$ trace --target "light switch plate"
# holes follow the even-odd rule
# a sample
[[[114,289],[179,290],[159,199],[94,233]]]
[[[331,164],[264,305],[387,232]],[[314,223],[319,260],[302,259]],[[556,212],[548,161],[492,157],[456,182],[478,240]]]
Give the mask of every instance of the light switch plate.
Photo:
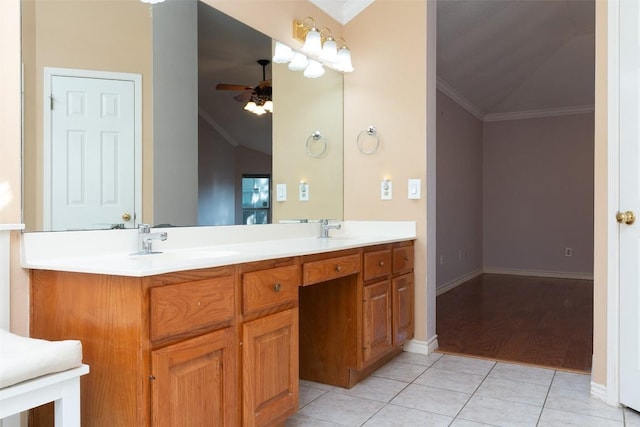
[[[307,183],[300,183],[299,188],[299,201],[308,201],[309,199],[309,184]]]
[[[287,188],[286,184],[277,184],[276,187],[276,201],[281,202],[286,201],[287,199]]]
[[[388,180],[383,180],[382,182],[381,180],[380,191],[380,196],[381,200],[391,200],[392,198],[392,182]]]
[[[419,179],[409,179],[408,182],[408,199],[420,199],[421,197],[421,180]]]

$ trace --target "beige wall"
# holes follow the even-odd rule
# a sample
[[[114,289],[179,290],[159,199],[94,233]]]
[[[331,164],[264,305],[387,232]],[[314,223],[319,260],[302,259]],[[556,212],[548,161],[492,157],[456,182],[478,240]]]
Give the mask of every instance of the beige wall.
[[[427,203],[424,189],[420,200],[407,200],[407,179],[420,178],[426,189],[427,105],[427,66],[426,1],[404,1],[378,0],[346,25],[344,35],[353,53],[354,73],[345,76],[345,121],[344,144],[345,220],[412,220],[417,222],[417,232],[415,276],[415,339],[427,342],[427,294],[426,243]],[[362,154],[357,148],[356,137],[370,125],[376,126],[381,142],[378,152],[373,155]],[[393,182],[393,200],[380,200],[380,182],[386,177]]]
[[[286,64],[272,64],[273,79],[279,83],[274,86],[273,100],[277,110],[273,117],[273,184],[287,184],[287,201],[279,202],[273,197],[273,222],[296,219],[343,219],[343,81],[342,74],[329,70],[321,78],[311,79],[304,77],[302,72],[289,71]],[[309,156],[306,151],[306,143],[311,134],[318,130],[326,141],[326,153],[319,157]],[[309,187],[309,201],[299,201],[298,188],[301,181],[305,181]],[[313,153],[319,153],[322,148],[322,142],[311,139],[310,147]]]
[[[20,34],[20,22],[16,18],[19,14],[19,0],[2,0],[0,4],[0,52],[2,52],[2,60],[0,64],[0,114],[0,224],[17,224],[21,222],[21,175],[20,114],[20,64],[19,60],[20,46],[18,42]]]
[[[143,105],[150,106],[152,96],[151,17],[148,6],[137,0],[124,0],[115,2],[110,0],[98,0],[87,2],[72,0],[45,1],[23,0],[23,17],[25,96],[25,138],[24,153],[25,159],[24,182],[25,223],[28,230],[42,230],[42,215],[43,95],[43,67],[69,68],[142,74]],[[152,108],[143,108],[143,213],[151,212],[153,166]]]

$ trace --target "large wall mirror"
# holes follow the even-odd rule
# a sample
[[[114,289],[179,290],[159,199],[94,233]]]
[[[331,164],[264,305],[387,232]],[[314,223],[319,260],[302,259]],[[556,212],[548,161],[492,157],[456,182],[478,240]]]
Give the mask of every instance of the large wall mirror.
[[[281,64],[259,65],[258,60],[271,59],[273,39],[197,0],[169,0],[153,6],[134,0],[22,0],[22,52],[24,68],[23,218],[27,231],[38,231],[132,227],[141,222],[172,226],[245,224],[343,218],[343,106],[342,75],[328,69],[323,77],[311,80]],[[129,117],[93,134],[85,131],[85,110],[90,110],[90,92],[84,86],[98,86],[97,116]],[[259,116],[243,109],[254,87],[270,85],[274,112]],[[320,132],[327,148],[320,156],[306,145]],[[133,181],[123,184],[117,172],[128,167]],[[299,183],[307,183],[308,200],[299,200]],[[277,201],[277,184],[286,186],[286,201]],[[126,196],[135,199],[131,208],[117,205]],[[110,217],[97,219],[91,208]],[[219,84],[236,85],[221,91]],[[119,100],[124,99],[131,108],[123,108]]]

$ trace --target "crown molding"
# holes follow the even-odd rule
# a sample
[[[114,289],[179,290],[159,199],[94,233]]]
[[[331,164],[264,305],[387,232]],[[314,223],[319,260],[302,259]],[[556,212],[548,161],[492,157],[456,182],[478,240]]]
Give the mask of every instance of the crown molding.
[[[439,90],[476,118],[483,121],[485,116],[478,107],[477,107],[470,101],[460,94],[452,87],[448,83],[438,76],[436,80],[437,84],[436,86],[438,90]]]
[[[212,128],[219,133],[222,138],[233,147],[237,147],[240,145],[225,129],[204,110],[201,108],[199,108],[198,111],[199,116]]]
[[[558,116],[591,113],[594,112],[594,105],[584,105],[580,106],[553,108],[536,110],[520,111],[501,113],[485,114],[483,121],[488,122],[526,119]]]

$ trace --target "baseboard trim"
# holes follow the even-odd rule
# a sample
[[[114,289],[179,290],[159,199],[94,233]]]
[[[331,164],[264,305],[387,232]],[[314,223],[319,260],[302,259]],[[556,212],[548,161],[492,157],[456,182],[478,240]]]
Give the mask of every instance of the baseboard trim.
[[[426,341],[427,342],[413,339],[407,342],[403,346],[403,350],[408,352],[427,355],[432,353],[439,348],[438,347],[437,335]]]
[[[559,278],[583,280],[593,280],[593,274],[586,273],[568,272],[549,271],[537,270],[510,269],[506,268],[498,268],[484,267],[483,273],[490,274],[515,275],[522,276],[544,277]]]
[[[451,281],[436,289],[436,296],[438,296],[453,289],[470,280],[483,274],[482,268],[477,270],[466,274],[458,278]]]
[[[591,397],[598,399],[607,403],[607,390],[606,386],[591,381],[590,384],[590,391]]]

